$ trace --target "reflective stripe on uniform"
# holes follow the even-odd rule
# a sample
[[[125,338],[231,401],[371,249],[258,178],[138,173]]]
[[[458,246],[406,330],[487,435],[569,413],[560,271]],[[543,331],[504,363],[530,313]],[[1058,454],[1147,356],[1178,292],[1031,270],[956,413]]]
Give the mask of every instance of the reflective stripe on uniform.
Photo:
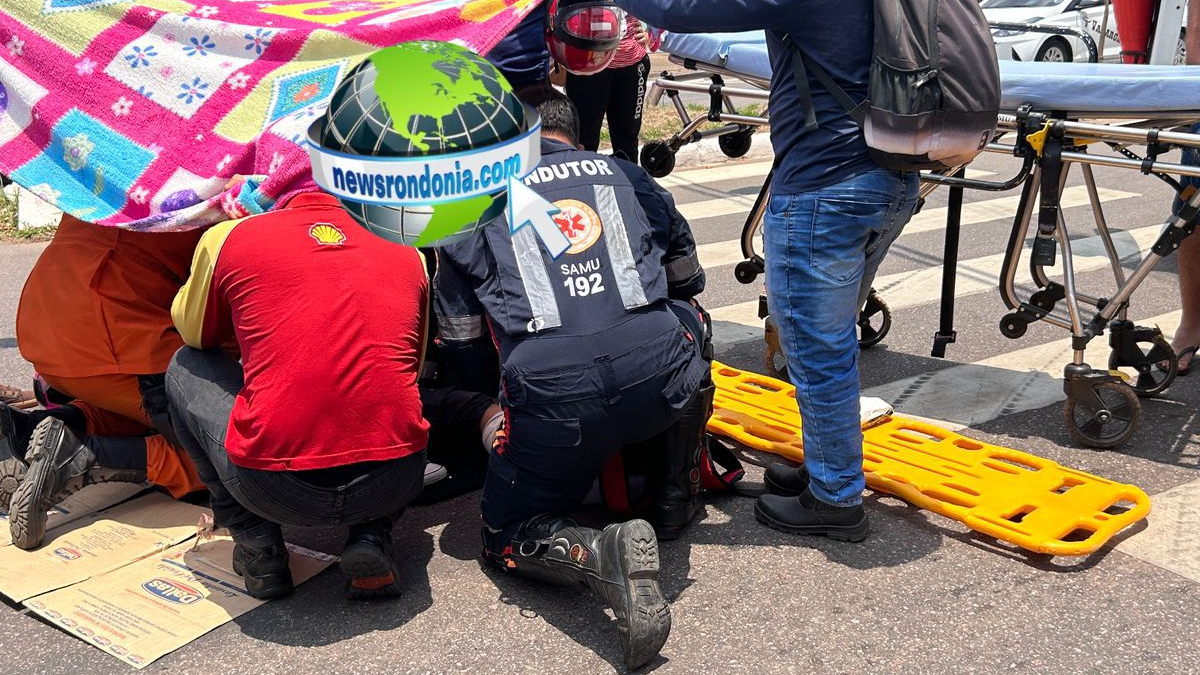
[[[532,319],[527,328],[528,332],[536,332],[545,328],[556,328],[562,326],[558,305],[541,255],[541,246],[533,227],[523,227],[511,236],[512,247],[525,293],[530,305]]]
[[[610,185],[598,185],[594,187],[598,214],[606,231],[606,241],[609,258],[615,279],[625,309],[632,309],[649,305],[631,250],[630,242],[621,211],[616,199],[615,188]]]
[[[677,259],[672,261],[666,265],[666,275],[668,282],[675,282],[687,280],[698,274],[701,269],[697,254],[694,252],[689,255]]]
[[[483,315],[469,315],[465,316],[449,317],[438,316],[438,325],[439,337],[449,340],[462,341],[474,340],[483,336]]]

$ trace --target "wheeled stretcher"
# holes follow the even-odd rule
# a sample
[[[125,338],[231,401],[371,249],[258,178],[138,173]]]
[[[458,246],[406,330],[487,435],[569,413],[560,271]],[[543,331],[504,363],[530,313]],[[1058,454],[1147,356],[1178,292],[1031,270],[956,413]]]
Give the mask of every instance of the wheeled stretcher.
[[[1064,370],[1065,420],[1070,433],[1084,446],[1107,448],[1123,444],[1132,437],[1141,421],[1140,397],[1156,396],[1169,386],[1177,373],[1176,355],[1158,329],[1136,326],[1129,318],[1130,299],[1161,258],[1171,254],[1193,232],[1200,217],[1200,191],[1185,190],[1174,176],[1200,176],[1200,167],[1182,165],[1164,157],[1173,150],[1200,147],[1200,135],[1189,131],[1200,119],[1200,67],[1077,63],[1029,63],[1001,61],[1002,101],[996,136],[985,150],[1017,157],[1021,164],[1011,179],[1001,182],[967,179],[964,168],[923,176],[922,199],[941,185],[951,189],[947,214],[941,325],[934,339],[933,355],[940,357],[955,339],[952,322],[955,273],[963,189],[1001,190],[1022,188],[1003,262],[998,288],[1009,312],[999,321],[1005,337],[1020,338],[1032,322],[1042,321],[1070,330],[1074,357]],[[680,144],[697,140],[696,133],[730,136],[769,126],[769,116],[754,117],[732,114],[734,97],[765,101],[770,72],[764,41],[751,42],[746,34],[724,35],[668,35],[663,44],[673,61],[711,76],[707,86],[664,74],[656,82],[650,96],[670,95],[685,122],[684,134],[643,149],[642,160],[651,174],[665,175],[664,153],[673,154]],[[1103,211],[1092,168],[1097,166],[1132,170],[1167,182],[1186,203],[1180,215],[1169,218],[1160,236],[1127,274]],[[1117,290],[1111,297],[1090,296],[1077,288],[1070,237],[1058,205],[1070,170],[1079,170],[1088,194],[1094,225],[1111,264]],[[760,226],[771,184],[769,173],[742,230],[743,261],[734,270],[739,282],[752,283],[763,271]],[[873,295],[861,318],[868,338],[878,341],[890,323],[885,304]],[[691,121],[678,97],[683,92],[709,93],[712,105],[706,118]],[[1095,369],[1083,360],[1088,343],[1108,331],[1110,362]],[[773,364],[772,331],[764,300],[759,314],[766,319],[767,365]],[[1017,272],[1027,257],[1032,291],[1017,288]],[[725,87],[723,76],[736,76],[757,89]],[[720,128],[699,131],[705,122],[722,123]],[[1167,203],[1154,206],[1166,213]]]

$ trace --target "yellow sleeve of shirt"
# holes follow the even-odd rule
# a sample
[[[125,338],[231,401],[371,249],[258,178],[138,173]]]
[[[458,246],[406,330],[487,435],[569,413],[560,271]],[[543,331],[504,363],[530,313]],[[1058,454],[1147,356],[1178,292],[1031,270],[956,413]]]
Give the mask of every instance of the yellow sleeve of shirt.
[[[206,342],[214,342],[211,337],[205,335],[205,327],[216,325],[218,317],[208,316],[213,310],[211,299],[214,272],[222,248],[233,229],[246,219],[241,219],[222,223],[212,227],[202,236],[195,251],[188,280],[179,290],[172,304],[171,315],[177,330],[187,345],[201,350],[219,346],[224,341],[218,338],[213,345]]]

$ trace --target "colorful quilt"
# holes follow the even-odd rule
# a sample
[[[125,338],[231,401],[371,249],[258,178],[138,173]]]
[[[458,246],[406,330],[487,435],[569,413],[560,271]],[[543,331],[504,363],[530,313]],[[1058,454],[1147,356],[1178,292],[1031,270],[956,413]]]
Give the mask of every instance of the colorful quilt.
[[[286,194],[314,187],[302,138],[312,119],[321,113],[340,76],[377,48],[415,39],[446,40],[485,54],[541,0],[3,0],[0,4],[0,172],[57,207],[89,222],[147,231],[189,229],[266,210]]]

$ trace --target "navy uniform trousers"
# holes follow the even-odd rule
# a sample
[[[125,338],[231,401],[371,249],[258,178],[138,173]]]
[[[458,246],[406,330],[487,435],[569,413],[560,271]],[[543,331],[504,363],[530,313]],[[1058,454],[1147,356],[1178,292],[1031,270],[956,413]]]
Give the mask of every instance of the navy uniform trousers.
[[[666,447],[653,448],[653,439],[673,426],[709,371],[709,364],[702,358],[698,326],[687,326],[664,304],[595,335],[585,336],[548,336],[531,339],[514,350],[502,369],[502,403],[507,414],[505,438],[491,458],[482,498],[482,513],[487,526],[486,545],[493,552],[500,555],[525,521],[540,514],[568,515],[582,503],[607,460],[623,447],[643,443],[648,451],[665,453]]]

